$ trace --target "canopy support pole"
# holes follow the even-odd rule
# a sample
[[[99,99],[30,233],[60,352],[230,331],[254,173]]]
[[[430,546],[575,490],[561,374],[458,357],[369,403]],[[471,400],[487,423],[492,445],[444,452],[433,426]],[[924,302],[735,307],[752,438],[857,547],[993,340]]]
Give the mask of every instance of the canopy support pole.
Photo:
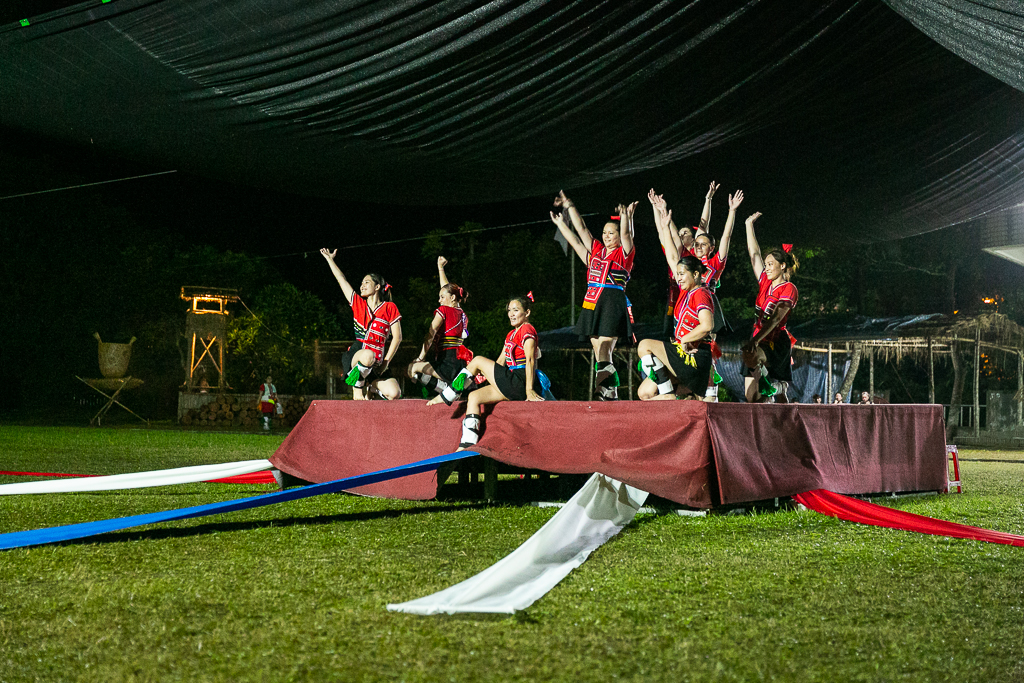
[[[826,378],[826,384],[825,393],[827,397],[832,397],[833,393],[832,386],[832,374],[833,352],[833,347],[831,341],[827,347]]]
[[[979,387],[980,371],[981,328],[979,323],[976,327],[975,354],[974,355],[974,380],[973,395],[974,407],[973,432],[975,437],[980,437],[980,391]]]
[[[929,404],[935,404],[935,388],[934,365],[934,351],[932,339],[930,336],[928,340],[929,377]]]

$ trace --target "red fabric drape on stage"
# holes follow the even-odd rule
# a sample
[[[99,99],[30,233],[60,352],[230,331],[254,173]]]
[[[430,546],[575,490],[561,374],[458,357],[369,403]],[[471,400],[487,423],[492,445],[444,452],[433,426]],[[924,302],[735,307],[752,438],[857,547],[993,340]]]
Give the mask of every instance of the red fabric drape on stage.
[[[959,524],[893,509],[838,494],[825,490],[815,490],[795,495],[794,499],[806,507],[822,514],[853,522],[921,533],[1024,547],[1024,536],[1017,535]]]
[[[567,474],[600,472],[655,494],[692,507],[709,507],[712,501],[710,493],[711,449],[706,425],[707,403],[695,402],[550,402],[541,403],[503,402],[486,412],[486,431],[475,450],[509,465]],[[416,461],[455,450],[460,439],[465,403],[454,409],[442,405],[429,407],[417,399],[387,402],[314,401],[271,460],[276,468],[308,481],[323,482]],[[435,475],[425,473],[355,490],[367,495],[424,500],[436,497]]]
[[[722,403],[709,406],[708,418],[722,503],[734,503],[788,496],[821,488],[848,494],[943,490],[947,483],[945,438],[940,406],[928,405],[755,405],[735,403]]]

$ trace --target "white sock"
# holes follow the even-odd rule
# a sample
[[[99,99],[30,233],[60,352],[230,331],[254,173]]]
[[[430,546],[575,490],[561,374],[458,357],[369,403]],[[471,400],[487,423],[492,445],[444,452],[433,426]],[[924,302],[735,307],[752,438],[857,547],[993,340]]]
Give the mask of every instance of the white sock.
[[[481,426],[481,421],[479,415],[466,415],[463,421],[462,428],[462,437],[460,445],[474,445],[478,443],[482,431]]]
[[[649,354],[642,359],[642,363],[645,370],[655,374],[659,395],[667,394],[673,392],[673,386],[670,373],[665,368],[664,363],[653,354]]]

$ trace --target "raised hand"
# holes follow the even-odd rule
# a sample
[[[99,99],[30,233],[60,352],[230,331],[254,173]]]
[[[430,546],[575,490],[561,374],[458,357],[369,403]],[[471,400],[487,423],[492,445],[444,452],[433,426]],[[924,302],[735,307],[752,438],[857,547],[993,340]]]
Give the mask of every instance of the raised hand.
[[[720,184],[716,184],[713,180],[710,183],[709,189],[706,195],[706,200],[710,200],[714,195],[717,190],[720,186]]]
[[[320,252],[327,260],[333,261],[335,256],[337,252],[337,248],[333,251],[329,251],[329,250],[325,248],[320,248]]]
[[[635,210],[639,203],[637,200],[626,206],[620,205],[619,210],[620,216],[624,216],[628,219],[632,219]]]
[[[441,269],[448,263],[446,258],[443,256],[439,256],[437,262],[438,268]]]
[[[554,200],[554,207],[568,208],[574,205],[572,202],[565,194],[563,190],[560,190],[558,194]]]
[[[755,221],[762,216],[762,212],[756,212],[751,215],[746,219],[745,224],[748,226],[752,227]]]
[[[548,211],[551,219],[551,220],[556,226],[563,227],[569,229],[568,225],[565,221],[564,217],[562,213],[557,213]]]
[[[744,196],[742,190],[737,190],[735,194],[731,194],[729,197],[729,207],[730,211],[735,211],[739,207],[743,200]]]

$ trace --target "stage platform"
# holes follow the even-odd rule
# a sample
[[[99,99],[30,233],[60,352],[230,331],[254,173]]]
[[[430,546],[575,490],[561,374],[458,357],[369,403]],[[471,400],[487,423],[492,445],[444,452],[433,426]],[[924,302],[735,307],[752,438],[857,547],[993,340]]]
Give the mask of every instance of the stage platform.
[[[701,508],[765,500],[822,488],[851,495],[944,490],[948,478],[941,407],[932,405],[757,405],[692,401],[552,402],[508,402],[495,405],[486,414],[486,432],[475,450],[506,466],[563,474],[602,473],[685,506]],[[392,401],[314,401],[270,461],[281,471],[309,482],[323,482],[405,464],[456,450],[466,404],[427,406],[423,400]],[[435,499],[438,489],[436,474],[429,472],[354,490],[363,495],[419,500]]]

